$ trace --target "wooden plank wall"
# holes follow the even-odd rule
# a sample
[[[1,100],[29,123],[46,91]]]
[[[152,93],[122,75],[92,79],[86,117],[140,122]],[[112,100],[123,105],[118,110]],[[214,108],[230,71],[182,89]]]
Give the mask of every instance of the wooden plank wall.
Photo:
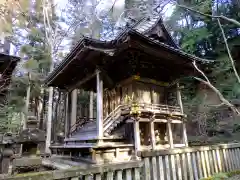
[[[138,154],[142,157],[142,160],[115,164],[106,164],[99,166],[90,167],[86,169],[74,168],[67,170],[60,170],[35,173],[12,177],[0,176],[0,179],[11,180],[16,180],[35,179],[33,180],[48,179],[50,180],[55,179],[59,180],[63,179],[80,180],[78,179],[89,180],[198,180],[204,177],[209,177],[214,174],[220,172],[228,172],[240,169],[240,144],[224,144],[209,146],[190,148],[168,150],[164,150],[151,152],[143,152]]]

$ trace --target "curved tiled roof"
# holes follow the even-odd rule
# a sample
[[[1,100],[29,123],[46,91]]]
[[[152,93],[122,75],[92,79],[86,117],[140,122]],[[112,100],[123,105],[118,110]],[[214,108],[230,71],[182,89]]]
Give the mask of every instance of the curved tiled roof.
[[[157,16],[150,16],[152,17],[145,18],[133,27],[133,29],[142,34],[146,34],[147,33],[153,28],[154,28],[161,19],[161,17]]]
[[[163,47],[173,52],[178,53],[182,56],[184,56],[188,58],[188,59],[200,61],[203,59],[197,57],[193,55],[191,55],[181,50],[177,44],[175,43],[173,39],[164,26],[162,18],[157,14],[151,15],[153,16],[142,18],[141,20],[135,21],[134,25],[130,26],[130,28],[127,24],[122,30],[120,30],[112,36],[103,41],[102,40],[98,40],[86,37],[82,38],[71,51],[67,56],[54,70],[48,77],[45,82],[48,83],[48,82],[53,80],[63,68],[67,65],[80,49],[92,49],[105,53],[106,50],[114,50],[114,49],[119,43],[121,44],[123,40],[130,32],[134,32],[140,36],[141,36],[146,39],[146,38],[150,41]],[[159,25],[167,39],[166,42],[161,42],[151,37],[150,38],[151,32],[157,25]],[[212,62],[207,60],[206,60],[205,62]]]

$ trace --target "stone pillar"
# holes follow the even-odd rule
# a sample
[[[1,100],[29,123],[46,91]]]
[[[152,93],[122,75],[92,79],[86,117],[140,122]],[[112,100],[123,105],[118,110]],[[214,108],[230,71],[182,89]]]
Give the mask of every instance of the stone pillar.
[[[177,97],[178,105],[180,106],[180,110],[182,114],[184,113],[183,110],[183,105],[182,101],[180,87],[178,82],[177,84]],[[183,142],[187,148],[188,146],[188,142],[186,128],[186,124],[183,119],[183,125],[182,123],[183,132],[182,130],[183,134]]]
[[[89,118],[92,119],[93,117],[93,103],[94,95],[93,91],[90,91],[90,95],[89,104]]]
[[[7,148],[5,149],[4,149],[2,154],[3,156],[2,161],[2,165],[1,163],[2,167],[2,173],[5,174],[12,174],[12,168],[11,170],[12,166],[12,163],[11,165],[12,161],[12,157],[14,154],[14,153],[11,148]]]
[[[76,125],[77,117],[77,89],[74,89],[71,94],[71,99],[72,97],[71,102],[72,102],[71,107],[71,127],[75,125]]]
[[[100,72],[101,71],[97,71],[96,77],[97,81],[97,117],[96,121],[97,125],[96,123],[97,129],[97,136],[100,140],[103,136],[103,83]]]

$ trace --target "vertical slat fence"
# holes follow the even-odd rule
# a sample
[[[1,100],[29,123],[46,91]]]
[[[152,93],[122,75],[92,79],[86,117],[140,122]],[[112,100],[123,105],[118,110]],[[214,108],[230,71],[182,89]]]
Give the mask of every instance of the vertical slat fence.
[[[146,180],[148,179],[155,180],[160,180],[164,179],[169,180],[197,180],[208,177],[220,172],[225,172],[237,170],[240,170],[240,144],[236,143],[237,144],[223,144],[210,146],[206,146],[187,148],[178,149],[143,152],[142,151],[141,156],[143,159],[144,164],[144,168],[151,169],[152,167],[155,171],[150,171],[144,176]],[[155,163],[157,163],[158,167],[157,171],[158,173],[156,178],[156,168]],[[147,161],[150,164],[146,164]]]

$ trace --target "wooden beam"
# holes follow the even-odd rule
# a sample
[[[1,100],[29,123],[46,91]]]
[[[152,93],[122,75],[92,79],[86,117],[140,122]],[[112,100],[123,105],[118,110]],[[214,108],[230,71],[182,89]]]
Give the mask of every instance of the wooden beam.
[[[166,123],[170,120],[172,122],[170,123],[179,124],[183,123],[183,121],[175,119],[164,119],[157,118],[153,120],[151,121],[155,122],[162,123]],[[150,122],[151,120],[148,118],[140,118],[140,120],[138,121],[143,122]]]
[[[101,72],[102,76],[103,76],[112,88],[114,85],[114,80],[113,82],[112,78],[110,78],[106,71],[107,70],[105,70],[101,67],[97,66],[97,67]]]
[[[87,77],[80,80],[75,84],[71,86],[68,87],[68,91],[71,91],[77,87],[79,87],[85,83],[90,80],[94,77],[96,76],[97,72],[97,71],[92,74],[85,76]]]
[[[158,81],[153,79],[140,77],[140,76],[139,76],[136,75],[132,76],[124,80],[117,84],[119,85],[117,86],[121,86],[129,84],[133,82],[134,81],[140,82],[153,84],[158,86],[167,87],[172,86],[172,84],[170,84],[167,82]]]

